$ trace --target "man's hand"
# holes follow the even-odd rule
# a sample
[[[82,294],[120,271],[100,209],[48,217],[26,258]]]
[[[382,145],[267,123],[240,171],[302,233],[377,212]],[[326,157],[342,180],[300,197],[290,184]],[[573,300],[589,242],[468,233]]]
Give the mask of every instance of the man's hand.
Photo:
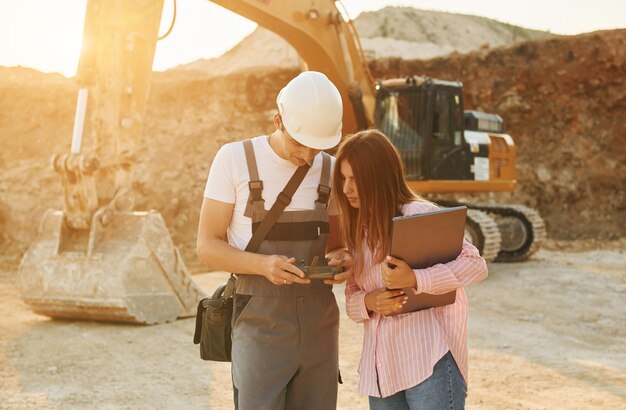
[[[324,284],[339,284],[345,282],[353,273],[353,261],[351,256],[347,249],[338,249],[338,250],[331,252],[328,256],[332,257],[331,258],[328,263],[329,266],[337,267],[337,266],[341,265],[344,271],[333,276],[333,279],[328,279],[324,280]]]
[[[389,256],[381,265],[381,271],[384,284],[389,289],[413,288],[417,286],[417,282],[414,271],[410,267],[405,261]]]
[[[264,258],[264,262],[261,267],[261,273],[272,283],[276,285],[289,285],[294,283],[305,284],[309,284],[311,280],[303,278],[305,277],[303,272],[294,265],[295,261],[295,258],[289,258],[283,255],[269,255]]]
[[[390,316],[401,311],[402,307],[406,302],[407,298],[402,290],[387,290],[384,288],[380,288],[366,294],[365,298],[365,302],[367,310],[374,313],[385,316]]]

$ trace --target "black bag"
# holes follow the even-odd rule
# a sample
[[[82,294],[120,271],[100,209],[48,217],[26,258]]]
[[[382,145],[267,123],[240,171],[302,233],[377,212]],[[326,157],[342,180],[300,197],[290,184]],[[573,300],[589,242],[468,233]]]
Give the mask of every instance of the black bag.
[[[231,275],[227,283],[217,288],[212,296],[203,298],[198,305],[196,320],[196,327],[194,337],[194,344],[200,344],[200,356],[203,360],[207,360],[227,362],[231,360],[231,356],[232,340],[231,335],[232,329],[233,301],[233,296],[235,285],[235,278]]]
[[[212,296],[203,298],[198,304],[194,337],[194,344],[200,344],[200,357],[205,360],[226,362],[231,360],[232,338],[233,297],[236,286],[236,278],[232,273],[226,284],[218,287]],[[263,220],[255,230],[252,237],[245,250],[255,252],[263,241],[280,215],[291,200],[293,194],[304,178],[311,165],[305,164],[296,170],[275,202]]]

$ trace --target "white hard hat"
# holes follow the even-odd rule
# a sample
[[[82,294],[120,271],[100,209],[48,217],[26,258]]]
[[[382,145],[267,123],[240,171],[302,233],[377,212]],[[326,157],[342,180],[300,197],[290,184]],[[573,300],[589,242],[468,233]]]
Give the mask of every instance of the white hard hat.
[[[276,101],[283,124],[288,133],[299,143],[311,148],[322,150],[331,148],[337,145],[341,139],[343,107],[340,93],[333,83],[322,73],[313,71],[306,71],[301,73],[289,82],[279,93]]]

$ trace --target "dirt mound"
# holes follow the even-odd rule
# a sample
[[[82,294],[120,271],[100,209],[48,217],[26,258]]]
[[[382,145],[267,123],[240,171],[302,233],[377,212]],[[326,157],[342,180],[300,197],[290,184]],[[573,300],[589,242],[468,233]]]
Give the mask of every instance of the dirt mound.
[[[509,47],[441,58],[428,61],[379,60],[371,65],[376,78],[386,78],[416,74],[464,82],[466,107],[497,113],[504,118],[506,131],[514,138],[518,152],[518,190],[513,194],[500,196],[497,201],[519,201],[537,207],[546,221],[550,236],[561,239],[588,238],[617,238],[626,235],[626,220],[623,216],[626,209],[626,145],[624,141],[626,124],[626,30],[613,30],[571,37],[524,43]]]
[[[8,68],[0,67],[0,245],[4,251],[8,247],[16,247],[23,250],[28,242],[32,240],[44,211],[47,207],[61,208],[63,203],[60,180],[49,165],[49,159],[53,152],[69,152],[76,99],[76,92],[72,81],[59,74],[46,74],[27,68]]]
[[[483,17],[417,9],[409,7],[387,7],[377,11],[362,13],[354,20],[365,51],[375,58],[396,57],[407,59],[426,59],[447,55],[453,52],[467,53],[485,46],[497,47],[527,40],[535,40],[550,37],[550,33],[523,28]]]
[[[199,75],[205,75],[215,76],[224,75],[252,68],[264,69],[271,68],[290,68],[297,69],[300,65],[299,55],[295,50],[286,40],[269,30],[259,27],[256,30],[219,58],[203,59],[176,68],[171,71],[182,71],[195,73]]]
[[[531,40],[549,37],[550,33],[528,29],[503,23],[482,17],[416,9],[407,7],[387,7],[381,10],[362,13],[354,20],[365,54],[372,58],[398,57],[405,59],[426,59],[446,55],[456,51],[465,53],[487,46],[496,47],[526,40]],[[264,28],[260,27],[219,58],[204,59],[169,70],[200,76],[215,76],[229,74],[254,67],[261,68],[298,68],[300,64],[298,54],[283,38]]]

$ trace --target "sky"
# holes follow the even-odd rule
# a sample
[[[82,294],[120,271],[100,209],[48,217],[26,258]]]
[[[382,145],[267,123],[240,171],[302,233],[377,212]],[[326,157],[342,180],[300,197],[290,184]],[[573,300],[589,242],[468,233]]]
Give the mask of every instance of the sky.
[[[59,72],[69,77],[75,75],[79,58],[86,0],[0,0],[0,66],[24,66],[47,72]],[[350,17],[355,19],[361,12],[375,10],[388,6],[408,6],[417,8],[483,16],[512,24],[559,34],[577,34],[603,29],[626,28],[626,0],[605,0],[585,1],[561,0],[342,0]],[[177,0],[177,22],[171,34],[157,45],[153,69],[159,71],[203,58],[218,57],[235,45],[256,28],[256,24],[222,8],[207,0]],[[172,17],[173,0],[165,0],[161,26],[162,33],[167,30]]]

